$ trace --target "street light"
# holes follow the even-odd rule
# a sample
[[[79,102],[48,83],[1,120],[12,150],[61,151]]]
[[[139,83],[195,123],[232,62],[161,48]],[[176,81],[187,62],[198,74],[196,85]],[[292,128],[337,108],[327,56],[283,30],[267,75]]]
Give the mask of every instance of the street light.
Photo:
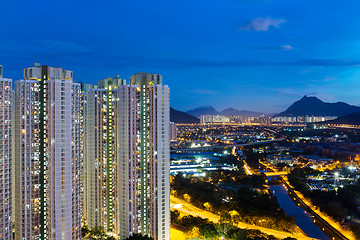
[[[336,193],[337,191],[337,186],[336,185],[337,179],[339,176],[339,172],[335,172],[334,175],[335,176],[334,181],[334,186]]]

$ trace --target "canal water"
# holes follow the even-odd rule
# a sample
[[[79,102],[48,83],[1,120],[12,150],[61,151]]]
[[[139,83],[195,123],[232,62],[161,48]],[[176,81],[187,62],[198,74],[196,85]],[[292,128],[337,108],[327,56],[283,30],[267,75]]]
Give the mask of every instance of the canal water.
[[[297,206],[289,196],[287,191],[283,185],[274,185],[269,187],[273,193],[275,197],[276,196],[278,201],[280,205],[285,211],[288,216],[294,216],[296,220],[297,225],[310,237],[319,239],[324,240],[331,240],[320,228],[320,227],[313,223],[313,217],[309,214],[304,212],[305,210]]]

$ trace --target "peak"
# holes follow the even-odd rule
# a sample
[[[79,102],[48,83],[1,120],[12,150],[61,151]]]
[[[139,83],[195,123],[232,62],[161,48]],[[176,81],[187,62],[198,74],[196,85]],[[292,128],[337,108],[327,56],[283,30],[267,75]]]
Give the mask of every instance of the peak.
[[[310,96],[304,95],[304,97],[303,97],[298,101],[318,101],[322,102],[322,100],[321,100],[315,96]]]
[[[358,107],[352,106],[346,103],[341,102],[333,103],[324,102],[318,98],[314,96],[308,96],[306,95],[299,100],[295,102],[285,111],[276,116],[307,116],[305,115],[312,116],[310,115],[317,116],[340,116],[358,111],[360,111]]]
[[[215,110],[214,107],[210,106],[202,106],[194,109],[197,109],[195,110],[204,109],[211,109]]]
[[[234,110],[238,111],[238,110],[230,107],[223,110],[224,111]]]

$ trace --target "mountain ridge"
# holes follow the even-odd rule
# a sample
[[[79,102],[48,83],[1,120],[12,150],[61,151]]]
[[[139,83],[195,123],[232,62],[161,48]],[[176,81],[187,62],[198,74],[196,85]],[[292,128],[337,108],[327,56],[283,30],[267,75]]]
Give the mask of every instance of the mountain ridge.
[[[296,101],[291,105],[284,111],[274,116],[276,117],[283,116],[306,116],[304,115],[313,116],[338,116],[336,117],[342,116],[356,112],[360,111],[360,107],[350,105],[344,102],[340,102],[332,103],[324,102],[318,98],[314,96],[309,97],[305,95],[304,97],[297,101]]]
[[[194,116],[189,114],[182,111],[176,110],[175,109],[170,107],[170,121],[176,123],[200,123],[200,119]]]
[[[238,110],[234,108],[227,108],[219,112],[214,108],[211,106],[202,106],[204,107],[199,107],[185,112],[189,114],[198,117],[200,117],[200,115],[221,115],[226,116],[224,115],[240,116],[255,117],[259,117],[264,114],[263,113],[245,110]]]
[[[343,124],[356,125],[360,125],[360,111],[358,112],[353,113],[338,117],[337,119],[331,120],[326,122],[326,123],[333,124]]]

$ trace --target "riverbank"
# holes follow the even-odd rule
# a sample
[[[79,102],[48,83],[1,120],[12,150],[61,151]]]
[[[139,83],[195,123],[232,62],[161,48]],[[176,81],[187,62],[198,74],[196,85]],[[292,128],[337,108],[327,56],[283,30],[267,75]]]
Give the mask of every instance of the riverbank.
[[[307,236],[318,239],[323,240],[330,240],[330,238],[322,231],[320,227],[316,225],[313,221],[313,217],[295,204],[291,198],[290,198],[286,189],[283,185],[274,185],[269,187],[275,197],[276,196],[278,201],[280,205],[285,211],[288,216],[294,216],[296,220],[297,225]]]

